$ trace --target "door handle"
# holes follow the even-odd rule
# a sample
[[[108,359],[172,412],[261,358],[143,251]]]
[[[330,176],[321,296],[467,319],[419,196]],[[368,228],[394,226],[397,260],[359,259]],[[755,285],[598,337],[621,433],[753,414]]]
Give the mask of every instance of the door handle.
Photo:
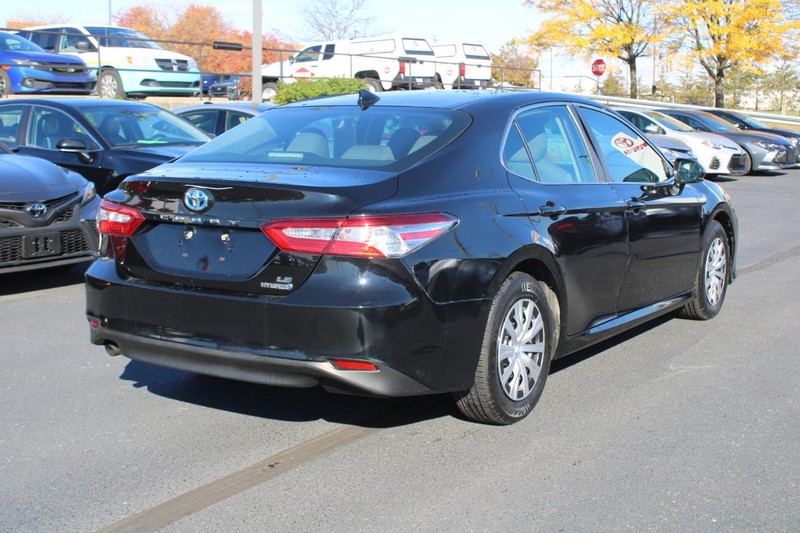
[[[563,214],[567,213],[567,208],[552,202],[547,202],[546,204],[538,208],[538,214],[541,216],[552,217],[556,217]]]
[[[631,199],[626,202],[627,210],[633,211],[637,211],[646,208],[646,203],[636,199]]]

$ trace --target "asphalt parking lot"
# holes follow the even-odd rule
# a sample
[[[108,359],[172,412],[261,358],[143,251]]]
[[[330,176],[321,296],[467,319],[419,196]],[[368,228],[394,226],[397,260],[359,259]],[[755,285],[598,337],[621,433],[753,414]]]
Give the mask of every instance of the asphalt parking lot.
[[[542,399],[531,416],[511,427],[482,426],[460,419],[447,396],[384,400],[332,395],[319,389],[291,390],[244,384],[165,369],[106,355],[101,347],[89,345],[80,266],[62,273],[34,272],[0,277],[0,377],[0,531],[409,531],[718,531],[797,531],[800,527],[800,341],[797,333],[800,257],[800,169],[783,172],[718,180],[731,196],[739,217],[738,280],[731,286],[722,314],[707,323],[667,317],[555,363]]]

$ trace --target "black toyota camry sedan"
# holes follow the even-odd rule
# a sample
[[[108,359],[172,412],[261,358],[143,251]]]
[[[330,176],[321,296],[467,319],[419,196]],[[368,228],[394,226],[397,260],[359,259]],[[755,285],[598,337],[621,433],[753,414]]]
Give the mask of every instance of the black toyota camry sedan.
[[[93,343],[136,360],[227,378],[288,387],[322,386],[331,391],[390,396],[451,392],[466,418],[506,425],[527,416],[541,396],[552,360],[672,311],[696,319],[710,319],[720,311],[735,271],[737,221],[727,196],[718,185],[704,181],[698,163],[678,158],[672,167],[641,133],[613,112],[587,99],[560,94],[440,91],[373,94],[364,90],[356,94],[309,100],[275,108],[250,120],[176,161],[129,178],[104,198],[98,216],[102,254],[86,272],[87,316]]]

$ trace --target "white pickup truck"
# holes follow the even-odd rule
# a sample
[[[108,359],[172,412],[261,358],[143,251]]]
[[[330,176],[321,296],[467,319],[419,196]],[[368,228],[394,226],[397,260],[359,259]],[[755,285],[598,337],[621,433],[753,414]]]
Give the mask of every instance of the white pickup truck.
[[[472,89],[487,88],[492,86],[492,59],[482,44],[463,42],[455,42],[447,44],[434,44],[432,48],[435,54],[437,78],[443,85],[445,89]]]
[[[275,95],[278,82],[291,83],[303,78],[314,78],[346,77],[364,79],[372,92],[395,89],[410,89],[441,88],[436,76],[434,51],[426,39],[396,36],[363,38],[344,41],[319,42],[307,45],[287,61],[262,65],[262,98],[267,101]]]

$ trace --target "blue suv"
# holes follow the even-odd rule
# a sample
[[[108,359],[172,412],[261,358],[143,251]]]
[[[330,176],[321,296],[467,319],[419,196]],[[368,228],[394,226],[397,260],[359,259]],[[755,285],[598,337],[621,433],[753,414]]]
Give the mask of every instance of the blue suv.
[[[89,94],[93,91],[96,83],[96,76],[81,59],[47,52],[32,42],[16,34],[0,32],[0,96],[18,93],[33,93]]]

